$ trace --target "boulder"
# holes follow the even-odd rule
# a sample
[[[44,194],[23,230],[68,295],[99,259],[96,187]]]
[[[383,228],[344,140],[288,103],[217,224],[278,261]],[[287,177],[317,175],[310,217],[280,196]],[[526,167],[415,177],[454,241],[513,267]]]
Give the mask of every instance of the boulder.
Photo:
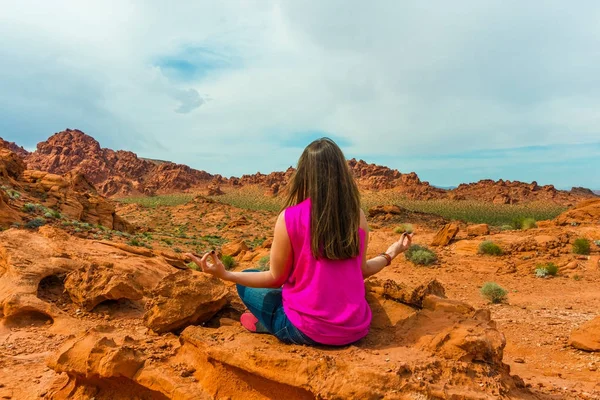
[[[221,248],[221,251],[223,255],[229,255],[234,257],[238,255],[242,252],[244,251],[248,251],[249,249],[245,242],[241,240],[239,241],[223,244]]]
[[[439,230],[434,237],[431,243],[432,246],[444,246],[448,245],[451,241],[456,236],[459,231],[459,225],[456,223],[449,223]]]
[[[7,149],[0,148],[0,178],[11,179],[18,179],[25,169],[25,165],[22,159],[15,153]]]
[[[370,208],[368,211],[369,217],[373,217],[384,214],[398,215],[402,214],[402,210],[399,206],[393,205],[381,205]]]
[[[221,280],[206,274],[189,270],[181,270],[165,277],[152,292],[149,308],[144,317],[145,322],[148,327],[158,333],[180,330],[188,325],[197,324],[207,321],[226,305],[228,292],[227,288]]]
[[[134,279],[133,275],[116,271],[112,268],[92,264],[78,270],[71,272],[65,281],[65,288],[73,302],[79,305],[85,310],[90,311],[99,304],[107,300],[118,300],[122,299],[139,300],[143,298],[143,289]]]
[[[593,352],[600,352],[600,316],[597,317],[585,323],[571,333],[569,344],[574,347],[581,350]]]
[[[409,282],[411,283],[402,283],[388,279],[383,281],[376,278],[372,278],[366,281],[366,287],[368,291],[382,295],[384,297],[406,304],[421,308],[425,297],[431,295],[437,296],[442,298],[445,297],[445,290],[441,283],[435,279],[419,283]]]
[[[469,225],[467,228],[467,235],[470,236],[480,236],[487,235],[490,233],[489,226],[486,224],[478,224],[474,225]]]
[[[588,223],[593,223],[595,224],[600,223],[600,199],[595,198],[583,201],[573,208],[559,215],[555,220],[558,225],[566,225]]]

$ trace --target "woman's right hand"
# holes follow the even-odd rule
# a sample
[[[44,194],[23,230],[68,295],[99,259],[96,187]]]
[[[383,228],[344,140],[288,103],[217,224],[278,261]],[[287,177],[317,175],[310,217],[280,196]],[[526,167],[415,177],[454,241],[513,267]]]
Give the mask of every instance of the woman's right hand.
[[[202,270],[204,272],[214,276],[218,278],[224,279],[226,277],[227,273],[223,263],[216,255],[215,250],[210,252],[206,253],[200,258],[195,255],[191,253],[187,253],[184,255],[197,264]],[[213,262],[211,264],[207,259],[211,258]]]
[[[393,258],[394,258],[400,254],[405,251],[411,246],[413,234],[403,233],[398,241],[389,246],[386,252],[388,254]]]

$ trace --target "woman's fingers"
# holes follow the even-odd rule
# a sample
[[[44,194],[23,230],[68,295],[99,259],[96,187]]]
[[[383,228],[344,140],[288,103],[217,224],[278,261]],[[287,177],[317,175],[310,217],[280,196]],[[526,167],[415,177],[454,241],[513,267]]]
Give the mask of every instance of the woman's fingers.
[[[210,255],[212,258],[214,265],[216,265],[221,262],[218,258],[215,251],[213,250],[210,254]]]
[[[205,253],[207,254],[204,254],[201,260],[200,259],[201,264],[200,266],[203,271],[203,272],[207,272],[208,268],[207,260],[210,255],[210,253]]]

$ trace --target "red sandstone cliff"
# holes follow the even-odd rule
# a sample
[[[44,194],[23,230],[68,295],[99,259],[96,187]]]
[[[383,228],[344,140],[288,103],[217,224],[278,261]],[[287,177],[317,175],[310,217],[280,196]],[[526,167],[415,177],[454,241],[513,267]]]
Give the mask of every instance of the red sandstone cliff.
[[[195,170],[187,166],[168,162],[158,163],[139,158],[133,152],[101,148],[99,143],[93,138],[78,130],[67,129],[54,135],[44,142],[39,143],[35,152],[28,154],[25,158],[29,168],[59,174],[64,174],[72,170],[78,170],[92,183],[96,186],[99,192],[105,196],[122,195],[141,193],[148,194],[186,190],[202,182],[209,182],[213,176],[203,171]]]

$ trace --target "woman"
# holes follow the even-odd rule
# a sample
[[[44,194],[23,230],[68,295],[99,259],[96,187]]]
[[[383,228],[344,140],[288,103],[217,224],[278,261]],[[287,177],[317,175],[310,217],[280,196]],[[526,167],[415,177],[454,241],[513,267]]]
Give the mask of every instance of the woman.
[[[200,258],[187,254],[205,272],[227,281],[235,282],[241,299],[250,311],[241,316],[241,324],[250,331],[271,333],[285,343],[312,345],[344,345],[352,343],[367,335],[371,319],[371,311],[365,297],[364,279],[378,272],[391,263],[391,260],[410,246],[412,235],[404,235],[379,256],[366,260],[366,251],[368,244],[368,224],[361,208],[358,188],[341,150],[332,140],[323,137],[307,146],[299,159],[297,169],[291,181],[287,201],[276,222],[270,257],[270,271],[227,272],[213,250]]]

